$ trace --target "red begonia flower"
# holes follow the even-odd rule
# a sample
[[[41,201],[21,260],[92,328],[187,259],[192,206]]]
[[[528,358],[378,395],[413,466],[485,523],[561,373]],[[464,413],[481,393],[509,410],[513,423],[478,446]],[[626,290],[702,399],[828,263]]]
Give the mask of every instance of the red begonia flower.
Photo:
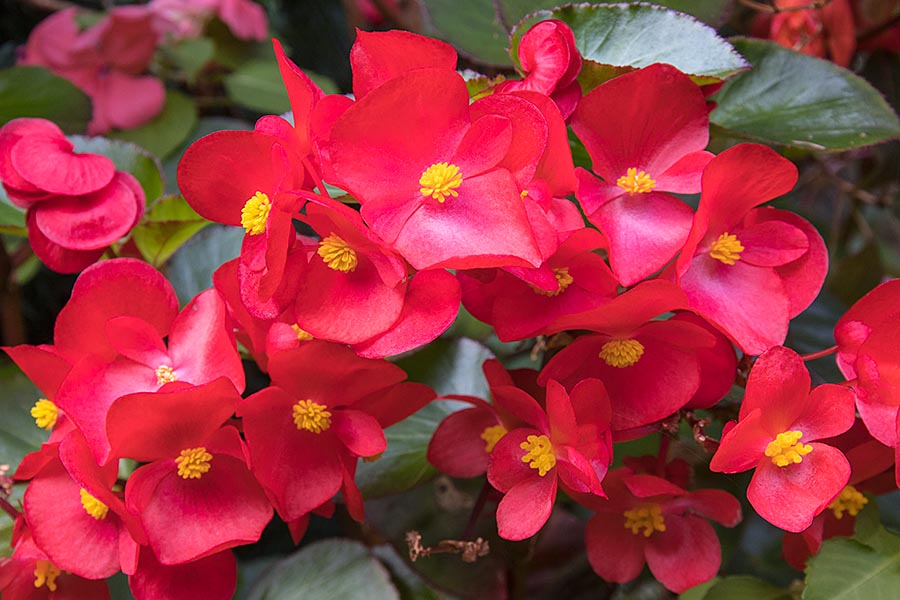
[[[615,78],[596,88],[582,99],[571,120],[573,129],[591,156],[593,170],[602,180],[582,169],[578,169],[578,198],[587,216],[609,239],[611,268],[623,285],[630,286],[665,266],[687,239],[693,213],[689,206],[666,192],[693,193],[700,191],[700,175],[713,155],[704,150],[708,142],[708,118],[704,96],[688,77],[669,65],[656,64]]]
[[[803,0],[777,0],[774,5],[782,11],[772,15],[761,15],[753,21],[753,34],[762,37],[766,37],[785,47],[805,54],[827,58],[839,65],[845,67],[849,65],[856,47],[856,35],[853,10],[848,0],[834,0],[821,8],[809,9],[810,5]]]
[[[636,578],[646,563],[656,579],[672,592],[679,593],[709,580],[718,572],[721,560],[720,546],[716,533],[706,519],[711,519],[728,527],[734,527],[741,519],[740,503],[733,496],[721,490],[707,489],[690,492],[664,479],[651,475],[634,473],[631,469],[623,468],[609,473],[604,483],[609,499],[590,499],[587,505],[598,512],[588,523],[586,533],[588,558],[594,570],[607,581],[623,583]]]
[[[496,513],[499,536],[511,540],[521,540],[532,536],[545,524],[552,510],[559,480],[565,489],[582,494],[605,495],[601,483],[611,462],[610,407],[604,386],[598,379],[584,379],[568,394],[561,384],[551,380],[547,385],[546,411],[529,395],[516,387],[502,386],[493,389],[495,403],[524,422],[526,426],[512,430],[502,437],[491,452],[487,477],[492,486],[504,494]]]
[[[192,562],[175,565],[165,565],[160,563],[149,548],[145,547],[141,552],[136,572],[129,577],[129,587],[136,600],[156,600],[164,598],[168,600],[227,600],[233,598],[237,583],[237,569],[235,557],[231,551],[224,551]]]
[[[684,311],[676,313],[670,320],[688,322],[699,326],[715,338],[715,343],[711,348],[697,348],[700,370],[700,386],[694,396],[684,407],[688,408],[708,408],[716,404],[726,396],[734,383],[737,370],[738,359],[733,346],[729,339],[711,325],[704,319],[693,313]]]
[[[717,472],[734,473],[756,468],[746,494],[750,503],[763,518],[786,531],[797,532],[804,530],[840,493],[850,478],[850,464],[838,449],[814,440],[833,437],[848,430],[854,423],[854,393],[846,387],[830,384],[821,385],[810,391],[810,377],[801,358],[791,350],[779,346],[772,348],[760,357],[751,370],[737,424],[727,426],[719,447],[710,464],[710,469]]]
[[[718,327],[746,353],[759,354],[785,340],[789,319],[800,313],[812,302],[822,285],[827,268],[827,254],[821,237],[811,225],[794,214],[769,208],[758,209],[754,207],[790,191],[797,179],[797,167],[767,147],[754,144],[740,144],[724,152],[710,162],[703,174],[703,188],[700,203],[689,238],[668,277],[675,278],[690,300],[692,309]]]

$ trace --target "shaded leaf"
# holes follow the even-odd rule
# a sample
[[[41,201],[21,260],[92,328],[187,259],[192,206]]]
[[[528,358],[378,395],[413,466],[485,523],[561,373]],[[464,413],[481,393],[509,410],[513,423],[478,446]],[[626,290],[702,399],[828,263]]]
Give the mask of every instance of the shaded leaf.
[[[797,53],[766,40],[737,38],[732,40],[737,50],[753,65],[753,69],[727,82],[713,98],[719,104],[710,116],[712,123],[726,130],[729,134],[770,143],[809,149],[835,151],[876,144],[900,135],[900,121],[879,93],[867,82],[850,71],[825,60]]]
[[[17,367],[10,365],[0,370],[0,384],[3,390],[3,400],[0,404],[0,464],[11,465],[11,473],[25,455],[40,448],[41,444],[48,439],[50,433],[37,427],[30,413],[30,409],[42,394]]]
[[[91,117],[92,109],[89,97],[75,85],[43,68],[30,66],[16,66],[0,71],[0,125],[15,118],[26,117],[44,118],[55,122],[65,132],[70,134],[85,132]]]
[[[750,576],[734,576],[722,578],[709,588],[705,595],[696,598],[704,600],[793,600],[790,592]],[[684,599],[686,595],[679,597]]]
[[[177,43],[163,47],[170,59],[175,65],[189,80],[193,81],[204,67],[212,60],[215,50],[215,43],[211,39],[204,37],[182,40]]]
[[[202,231],[183,244],[170,259],[167,269],[167,276],[174,288],[181,304],[185,304],[202,291],[212,286],[212,273],[224,263],[239,255],[245,231],[240,227],[212,226]]]
[[[0,185],[0,233],[4,233],[18,235],[27,235],[25,228],[25,211],[11,203],[4,188]]]
[[[106,135],[110,138],[133,142],[159,157],[163,158],[179,147],[193,130],[197,121],[197,109],[192,99],[184,94],[173,90],[166,90],[166,101],[162,112],[150,121],[139,127],[127,130],[114,131]]]
[[[225,88],[229,98],[239,105],[268,114],[280,114],[291,110],[289,99],[281,77],[277,63],[274,56],[270,58],[253,60],[242,65],[236,70],[225,78]]]
[[[654,0],[648,3],[691,15],[709,24],[716,26],[722,24],[730,10],[732,0]],[[513,24],[517,23],[533,12],[542,9],[552,9],[564,3],[557,0],[501,0],[504,16],[507,22]],[[632,4],[645,1],[643,0],[625,0]]]
[[[507,66],[511,64],[507,50],[508,44],[508,29],[515,23],[502,24],[495,10],[493,0],[469,0],[462,2],[455,0],[423,0],[427,18],[434,31],[434,35],[452,44],[463,55],[480,63],[499,66]]]
[[[181,157],[191,144],[202,137],[216,131],[225,130],[253,130],[253,124],[243,120],[229,117],[211,116],[213,117],[200,117],[193,131],[177,150],[163,163],[163,170],[165,177],[165,191],[172,194],[179,193],[177,182],[177,170]]]
[[[195,212],[181,196],[167,196],[159,199],[149,208],[143,220],[132,232],[133,239],[145,260],[157,267],[161,265],[185,242],[210,223]]]
[[[141,185],[145,193],[147,202],[150,203],[163,193],[163,183],[158,160],[144,149],[132,143],[99,137],[90,138],[79,136],[71,136],[70,139],[74,145],[77,152],[99,154],[107,157],[112,160],[118,170],[125,171],[133,175]]]

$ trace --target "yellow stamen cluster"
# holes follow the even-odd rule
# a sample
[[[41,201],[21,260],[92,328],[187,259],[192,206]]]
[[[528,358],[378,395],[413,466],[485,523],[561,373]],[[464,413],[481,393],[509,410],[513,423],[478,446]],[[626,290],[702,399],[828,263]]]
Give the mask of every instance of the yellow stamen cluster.
[[[430,197],[442,203],[446,200],[447,196],[457,197],[459,193],[455,190],[460,187],[463,181],[460,171],[458,166],[445,162],[433,164],[424,171],[421,176],[419,182],[421,194],[425,197]]]
[[[568,286],[572,284],[574,280],[572,276],[570,275],[567,267],[560,267],[552,269],[558,284],[558,289],[554,290],[544,290],[532,285],[531,286],[535,292],[541,295],[552,297],[557,296],[564,291]]]
[[[736,236],[725,232],[719,236],[710,249],[710,256],[718,260],[727,265],[734,265],[737,260],[740,260],[740,253],[745,249]]]
[[[490,426],[484,429],[480,436],[481,439],[485,441],[485,452],[490,453],[499,441],[507,432],[506,428],[502,425],[498,425]]]
[[[837,519],[842,519],[844,512],[854,517],[862,510],[863,506],[867,504],[869,500],[852,485],[847,485],[841,492],[839,496],[827,507],[833,511]]]
[[[623,189],[631,194],[638,193],[647,193],[656,188],[656,182],[645,172],[636,168],[628,168],[625,175],[618,178],[616,185]]]
[[[109,509],[108,506],[93,496],[84,489],[80,489],[80,495],[81,503],[86,513],[95,519],[102,520],[106,518]]]
[[[637,363],[644,353],[644,347],[639,341],[632,339],[617,339],[606,342],[602,347],[599,356],[607,365],[618,368],[624,368],[629,367]]]
[[[30,415],[34,418],[37,426],[43,429],[50,430],[54,427],[58,419],[58,408],[53,402],[47,399],[40,398],[30,410]]]
[[[35,568],[33,573],[35,578],[34,583],[34,588],[40,588],[45,585],[52,593],[57,590],[56,578],[61,574],[61,570],[47,560],[38,559],[35,563]]]
[[[350,245],[337,235],[331,234],[319,242],[319,246],[317,253],[329,267],[335,270],[343,272],[351,272],[356,269],[358,262],[356,251]]]
[[[249,235],[258,235],[265,232],[267,220],[272,207],[271,203],[267,195],[258,191],[252,197],[247,200],[241,211],[241,224]]]
[[[171,367],[164,365],[162,365],[156,368],[155,372],[157,379],[157,385],[162,385],[173,382],[177,380],[177,375]]]
[[[665,523],[661,508],[658,504],[653,503],[649,503],[624,512],[625,522],[624,527],[636,535],[640,533],[645,537],[649,537],[656,531],[662,532],[666,530]]]
[[[332,414],[327,410],[327,406],[308,400],[302,400],[297,402],[293,407],[293,421],[299,430],[304,430],[318,434],[330,428]]]
[[[308,332],[304,330],[297,324],[292,324],[292,328],[296,334],[298,341],[310,341],[315,338]]]
[[[775,440],[769,443],[765,451],[765,456],[770,457],[775,465],[781,467],[785,467],[791,464],[798,464],[802,462],[802,457],[808,454],[813,450],[812,446],[803,444],[799,441],[803,434],[799,431],[795,430],[781,433],[777,435]]]
[[[545,435],[536,436],[534,435],[528,435],[525,442],[520,443],[520,448],[528,452],[522,458],[522,462],[529,463],[530,468],[534,469],[538,469],[539,476],[545,476],[551,469],[555,467],[556,459],[550,439]]]
[[[199,479],[211,469],[211,461],[214,457],[203,447],[184,449],[175,460],[178,468],[178,475],[185,479]]]

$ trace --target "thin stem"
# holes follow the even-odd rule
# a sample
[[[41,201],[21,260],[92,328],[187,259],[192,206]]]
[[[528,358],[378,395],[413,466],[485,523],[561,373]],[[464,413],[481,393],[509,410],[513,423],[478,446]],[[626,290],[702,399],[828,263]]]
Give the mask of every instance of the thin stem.
[[[664,430],[660,434],[660,441],[656,465],[656,475],[664,478],[668,452],[670,446],[671,438]]]
[[[467,540],[472,537],[478,521],[492,489],[486,479],[471,512],[463,534],[462,539]]]
[[[20,514],[18,510],[4,498],[0,497],[0,507],[5,512],[14,520],[16,520]]]
[[[809,361],[828,356],[837,352],[838,348],[836,345],[829,348],[816,352],[808,354],[801,355],[802,361]]]

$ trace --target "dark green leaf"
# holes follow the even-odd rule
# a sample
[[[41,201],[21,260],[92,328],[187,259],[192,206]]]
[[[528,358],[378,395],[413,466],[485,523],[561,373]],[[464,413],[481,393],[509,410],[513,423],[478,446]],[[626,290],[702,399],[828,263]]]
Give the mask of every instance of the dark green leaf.
[[[238,256],[244,236],[244,230],[238,227],[214,226],[205,229],[190,239],[177,250],[168,264],[167,275],[175,290],[182,305],[184,305],[200,292],[212,286],[212,273],[224,263]]]
[[[173,90],[168,90],[166,94],[166,101],[162,112],[146,124],[133,129],[111,132],[107,137],[132,142],[146,149],[158,157],[163,158],[179,147],[193,130],[197,121],[197,110],[195,104],[188,96]]]
[[[801,54],[784,48],[773,42],[755,39],[733,39],[734,46],[753,66],[753,70],[731,79],[713,98],[719,106],[711,113],[711,121],[731,134],[770,143],[809,149],[835,151],[876,144],[900,135],[900,121],[878,92],[867,82],[849,71],[825,60]]]
[[[38,117],[54,121],[66,133],[82,133],[86,131],[87,125],[91,118],[91,103],[87,95],[73,84],[43,68],[27,66],[16,66],[0,71],[0,126],[13,118],[28,117]]]
[[[387,571],[366,547],[356,541],[341,539],[328,539],[311,544],[276,565],[265,575],[261,577],[247,596],[248,600],[331,600],[339,598],[343,600],[400,600],[399,594],[391,582]]]
[[[391,545],[383,545],[372,548],[373,552],[390,572],[393,583],[400,595],[401,600],[440,600],[442,596],[430,588],[416,572],[412,570],[406,562]]]
[[[3,400],[0,404],[0,464],[10,465],[14,470],[24,455],[40,448],[41,444],[47,440],[49,434],[36,426],[34,419],[30,416],[30,409],[42,394],[16,366],[6,366],[0,373],[0,385],[3,391]]]
[[[27,235],[25,228],[25,211],[22,209],[12,204],[7,195],[4,188],[0,185],[0,233],[14,234],[19,235]]]
[[[133,175],[141,185],[145,193],[147,202],[151,203],[163,193],[163,183],[158,160],[142,148],[132,143],[99,137],[89,138],[78,136],[71,136],[76,152],[101,154],[112,160],[118,170],[125,171]]]
[[[540,11],[519,24],[512,33],[512,47],[515,54],[521,36],[535,23],[548,19],[558,19],[568,24],[574,32],[577,46],[586,60],[614,67],[642,67],[659,62],[671,64],[691,76],[699,83],[709,83],[723,80],[746,68],[747,64],[728,42],[718,36],[715,30],[687,15],[647,4],[625,5],[582,5],[567,6],[550,11]]]
[[[503,66],[510,66],[510,60],[507,52],[508,42],[508,29],[515,23],[501,23],[495,10],[493,0],[469,0],[462,2],[455,0],[423,0],[428,19],[434,30],[434,34],[454,45],[459,52],[468,58],[484,64]]]
[[[709,24],[716,26],[721,24],[729,11],[732,0],[654,0],[649,3],[691,15]],[[543,9],[552,9],[565,3],[558,0],[501,0],[504,18],[509,23],[514,25],[533,12]],[[628,3],[642,2],[644,0],[627,0]]]
[[[793,600],[790,592],[750,576],[735,576],[722,578],[711,587],[704,596],[698,597],[704,600]],[[686,596],[682,595],[682,599]]]
[[[143,257],[154,266],[160,266],[185,242],[209,223],[192,209],[181,196],[167,196],[159,199],[149,208],[143,220],[132,232],[133,238]]]
[[[225,78],[225,88],[230,99],[242,106],[268,114],[280,114],[291,110],[289,99],[275,58],[270,58],[253,60],[244,64]]]

